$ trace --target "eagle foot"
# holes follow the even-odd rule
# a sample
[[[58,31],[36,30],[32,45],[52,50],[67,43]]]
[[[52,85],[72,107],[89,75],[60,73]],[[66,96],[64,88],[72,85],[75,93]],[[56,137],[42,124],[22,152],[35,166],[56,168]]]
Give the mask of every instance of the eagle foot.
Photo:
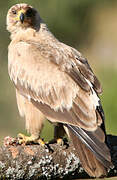
[[[44,147],[46,144],[42,139],[38,139],[37,142],[38,144]]]
[[[25,136],[24,134],[20,133],[18,135],[18,143],[21,144],[28,144],[32,143],[42,145],[40,146],[45,146],[45,142],[41,139],[40,139],[37,137],[33,135],[29,136]]]
[[[51,140],[47,143],[49,144],[53,144],[56,143],[60,146],[64,146],[65,144],[65,143],[64,139],[60,138],[55,138]]]
[[[56,139],[57,144],[61,146],[65,145],[64,144],[64,140],[61,138],[57,138],[59,139]]]

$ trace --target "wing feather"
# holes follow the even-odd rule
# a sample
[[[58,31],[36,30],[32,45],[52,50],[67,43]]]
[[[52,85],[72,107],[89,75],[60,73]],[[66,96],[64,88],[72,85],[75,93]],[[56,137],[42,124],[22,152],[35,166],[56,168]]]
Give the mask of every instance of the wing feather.
[[[78,60],[81,57],[79,53],[72,48],[61,43],[62,48],[59,47],[60,42],[57,49],[55,47],[54,49],[49,47],[49,54],[43,45],[41,46],[33,42],[28,42],[20,41],[12,43],[9,47],[9,74],[16,87],[22,95],[28,98],[37,104],[39,104],[40,109],[43,105],[44,112],[48,118],[50,118],[53,122],[55,117],[58,121],[58,122],[69,123],[73,125],[79,126],[82,128],[93,131],[97,128],[97,116],[95,110],[95,105],[93,99],[93,95],[91,89],[90,83],[88,83],[87,79],[92,81],[94,84],[94,76],[89,66],[88,65],[86,60],[84,61]],[[77,59],[75,57],[77,54]],[[61,57],[63,59],[63,63],[62,61]]]

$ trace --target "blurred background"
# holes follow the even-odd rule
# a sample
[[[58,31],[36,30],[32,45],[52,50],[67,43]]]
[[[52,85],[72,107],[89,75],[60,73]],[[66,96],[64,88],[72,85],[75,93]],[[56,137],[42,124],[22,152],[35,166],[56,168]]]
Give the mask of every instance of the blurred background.
[[[14,86],[13,85],[9,78],[7,70],[7,48],[10,41],[9,34],[6,30],[6,15],[9,8],[13,5],[17,3],[22,2],[30,4],[39,10],[41,16],[48,25],[49,28],[59,40],[72,46],[81,51],[83,55],[87,58],[90,64],[101,83],[103,88],[103,93],[101,97],[102,102],[105,113],[106,119],[106,126],[108,135],[109,133],[117,135],[117,119],[116,121],[117,113],[117,49],[117,0],[72,0],[63,0],[65,1],[57,0],[45,0],[31,0],[17,1],[19,0],[5,1],[1,0],[0,3],[0,141],[2,142],[4,136],[10,135],[15,137],[19,132],[26,133],[24,126],[25,125],[24,120],[20,117],[18,112],[16,103]],[[47,123],[42,135],[47,140],[52,138],[52,133],[53,129],[51,124]]]

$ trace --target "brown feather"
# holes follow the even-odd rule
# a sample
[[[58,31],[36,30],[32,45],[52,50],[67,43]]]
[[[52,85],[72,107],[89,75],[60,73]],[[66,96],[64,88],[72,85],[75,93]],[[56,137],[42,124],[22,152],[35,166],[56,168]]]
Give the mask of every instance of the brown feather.
[[[102,93],[102,89],[101,85],[99,81],[93,72],[89,64],[88,63],[87,59],[82,57],[83,56],[81,56],[76,59],[82,63],[78,66],[79,68],[79,69],[86,79],[87,79],[92,83],[94,88],[97,93],[101,94]]]
[[[72,68],[71,70],[70,68],[70,72],[67,72],[72,79],[84,90],[86,91],[90,91],[90,86],[89,85],[84,78],[84,76],[79,72],[80,71],[74,68]]]
[[[71,139],[75,148],[79,158],[81,162],[83,167],[87,173],[91,176],[96,177],[105,176],[107,172],[107,169],[113,166],[111,162],[111,160],[109,150],[104,142],[102,146],[102,141],[101,136],[97,135],[96,131],[91,134],[88,134],[84,137],[87,139],[87,143],[89,141],[89,144],[85,143],[87,144],[84,143],[85,139],[84,140],[76,135],[72,130],[73,129],[68,128],[66,132],[67,132]],[[100,147],[100,149],[96,149],[95,148],[95,143],[99,145]],[[101,129],[99,128],[100,133],[104,136]],[[95,149],[96,150],[95,152],[94,154],[93,150]],[[90,138],[92,135],[91,141],[90,143]],[[83,137],[83,134],[81,134],[81,137]],[[66,126],[65,131],[67,127],[67,125],[64,125]],[[87,138],[89,135],[89,140]],[[89,145],[91,148],[91,149],[88,147]],[[94,141],[94,145],[92,142]],[[104,164],[105,166],[105,167],[103,166]],[[99,157],[100,155],[100,159]],[[103,139],[104,141],[104,138]],[[92,146],[91,144],[92,143]],[[97,154],[96,152],[97,151]]]
[[[101,175],[104,176],[107,174],[106,169],[96,158],[94,154],[87,148],[85,144],[83,144],[77,137],[70,133],[70,138],[71,138],[76,150],[76,152],[81,162],[83,167],[88,174],[93,177],[100,177]]]

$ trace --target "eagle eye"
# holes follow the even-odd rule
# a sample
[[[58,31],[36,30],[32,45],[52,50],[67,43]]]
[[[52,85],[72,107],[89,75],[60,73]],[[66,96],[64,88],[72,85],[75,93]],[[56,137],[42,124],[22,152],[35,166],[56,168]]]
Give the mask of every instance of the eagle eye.
[[[12,12],[14,15],[18,13],[17,12],[16,10],[12,10]]]

